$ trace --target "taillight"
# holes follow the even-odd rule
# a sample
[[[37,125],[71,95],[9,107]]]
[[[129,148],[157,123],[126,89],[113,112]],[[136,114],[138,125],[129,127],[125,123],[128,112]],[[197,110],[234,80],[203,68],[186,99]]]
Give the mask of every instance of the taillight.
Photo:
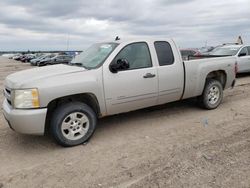
[[[235,76],[238,72],[238,64],[239,63],[235,62],[235,68],[234,72],[235,70]]]

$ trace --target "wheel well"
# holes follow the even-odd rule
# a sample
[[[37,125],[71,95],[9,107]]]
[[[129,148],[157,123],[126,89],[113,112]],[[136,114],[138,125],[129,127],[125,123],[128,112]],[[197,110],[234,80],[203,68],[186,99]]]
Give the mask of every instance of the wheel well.
[[[92,108],[97,115],[97,116],[101,116],[101,114],[98,101],[95,95],[90,93],[85,93],[83,94],[79,94],[62,97],[55,99],[48,104],[47,107],[48,110],[47,110],[45,126],[45,133],[48,133],[49,131],[49,127],[51,118],[54,110],[59,106],[65,103],[76,101],[83,102]]]
[[[211,79],[213,79],[218,80],[222,85],[224,90],[226,83],[226,77],[227,79],[225,71],[219,70],[218,71],[214,71],[209,73],[206,78],[206,80]]]

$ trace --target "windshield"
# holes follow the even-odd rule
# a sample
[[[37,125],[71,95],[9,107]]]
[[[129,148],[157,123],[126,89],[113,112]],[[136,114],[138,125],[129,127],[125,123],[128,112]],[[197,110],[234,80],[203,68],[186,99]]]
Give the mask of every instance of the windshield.
[[[219,47],[217,48],[216,48],[209,53],[210,55],[225,56],[232,56],[236,55],[240,48],[241,47]]]
[[[118,45],[118,43],[98,43],[91,46],[91,47],[84,51],[79,55],[76,56],[71,62],[72,65],[82,66],[88,69],[91,69],[99,67],[113,51]]]

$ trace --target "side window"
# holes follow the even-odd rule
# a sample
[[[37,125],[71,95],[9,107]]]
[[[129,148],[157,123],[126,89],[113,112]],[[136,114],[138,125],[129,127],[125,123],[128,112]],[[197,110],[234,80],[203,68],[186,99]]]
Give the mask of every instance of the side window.
[[[126,59],[129,63],[129,68],[128,70],[143,68],[152,67],[152,66],[151,58],[148,46],[145,42],[138,42],[140,43],[136,43],[130,44],[123,48],[115,58],[114,61],[115,62],[120,59]]]
[[[250,46],[247,47],[248,53],[249,56],[250,54]]]
[[[169,43],[164,41],[158,41],[154,43],[154,44],[156,51],[160,67],[161,66],[170,65],[174,63],[174,57],[173,52]]]
[[[247,53],[245,54],[248,55],[248,52],[247,47],[244,47],[240,52],[239,54]]]

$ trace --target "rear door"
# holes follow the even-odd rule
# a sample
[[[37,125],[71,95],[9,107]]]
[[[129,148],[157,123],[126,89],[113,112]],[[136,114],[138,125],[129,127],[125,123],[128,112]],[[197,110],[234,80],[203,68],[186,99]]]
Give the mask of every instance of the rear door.
[[[158,60],[158,62],[159,66],[157,68],[159,80],[159,93],[158,104],[163,104],[169,102],[175,101],[180,99],[182,95],[183,91],[184,79],[184,69],[183,64],[181,58],[177,58],[180,56],[176,47],[173,51],[172,46],[176,46],[175,45],[172,41],[155,41],[154,44]]]
[[[157,104],[158,90],[158,77],[156,67],[153,66],[150,51],[147,42],[137,42],[135,43],[131,43],[122,48],[118,54],[111,63],[116,62],[122,59],[126,59],[129,63],[130,67],[128,69],[120,71],[116,73],[112,73],[109,69],[110,64],[104,65],[103,70],[104,86],[106,102],[107,113],[110,115],[134,110],[146,107],[155,105]]]

